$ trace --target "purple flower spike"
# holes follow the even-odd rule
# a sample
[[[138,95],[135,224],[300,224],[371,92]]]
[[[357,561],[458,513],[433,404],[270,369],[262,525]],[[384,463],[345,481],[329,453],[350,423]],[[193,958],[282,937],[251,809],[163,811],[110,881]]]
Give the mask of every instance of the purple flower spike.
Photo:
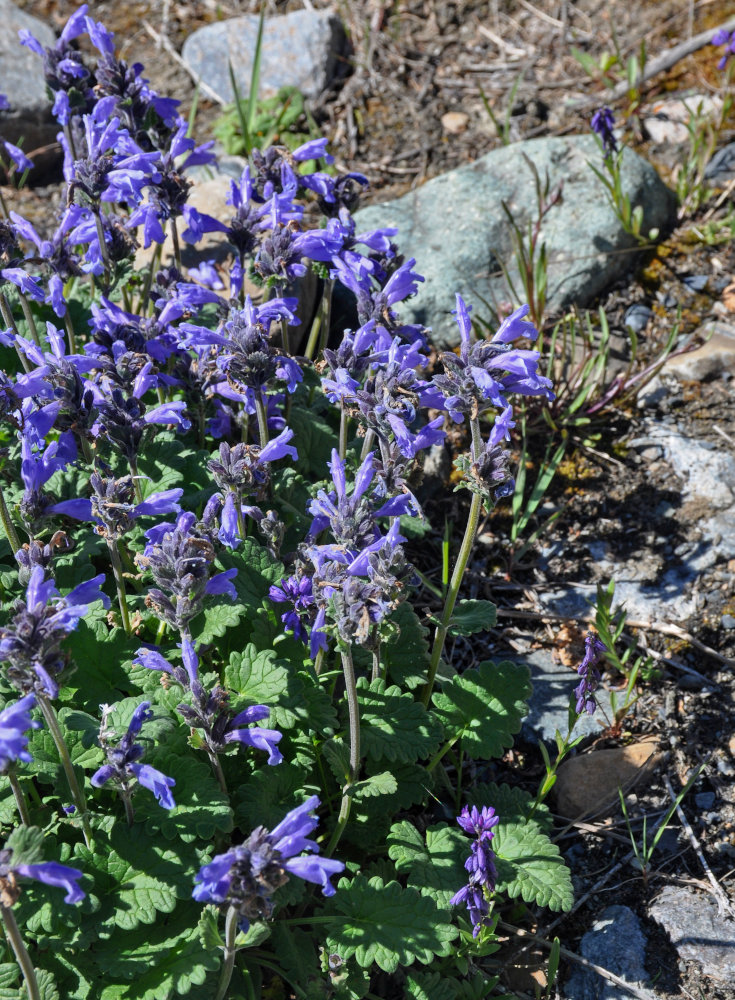
[[[614,131],[615,122],[614,115],[609,107],[605,106],[596,111],[592,117],[591,122],[591,127],[593,131],[599,138],[602,144],[605,158],[606,158],[617,152],[618,146]]]
[[[485,893],[494,891],[497,875],[494,863],[494,853],[489,846],[494,834],[494,828],[499,824],[499,818],[492,807],[485,806],[481,808],[464,806],[457,820],[462,829],[475,837],[465,867],[469,874],[468,884],[458,891],[450,901],[451,905],[466,904],[473,927],[473,937],[477,937],[481,929],[488,921],[489,907]]]
[[[596,704],[594,694],[599,684],[601,677],[597,666],[603,654],[607,651],[605,645],[590,632],[585,639],[585,652],[582,662],[577,670],[581,679],[579,685],[575,688],[576,702],[576,711],[581,714],[584,710],[591,715],[596,711]]]
[[[319,846],[307,836],[316,828],[318,820],[311,814],[319,805],[319,798],[313,796],[289,813],[270,833],[265,827],[258,827],[244,843],[215,858],[195,875],[195,887],[192,894],[198,902],[219,904],[227,902],[238,909],[240,916],[239,927],[246,931],[251,920],[271,918],[273,911],[272,894],[275,889],[286,882],[290,874],[321,886],[325,896],[331,896],[336,892],[329,879],[344,870],[343,862],[318,856]]]

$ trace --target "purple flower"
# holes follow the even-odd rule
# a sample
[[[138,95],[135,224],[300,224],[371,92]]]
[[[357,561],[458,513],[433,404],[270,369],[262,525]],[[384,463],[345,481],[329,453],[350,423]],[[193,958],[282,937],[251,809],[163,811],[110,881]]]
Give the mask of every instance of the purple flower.
[[[6,706],[0,713],[0,772],[5,772],[11,764],[17,760],[28,762],[32,760],[31,754],[27,751],[28,738],[26,734],[27,730],[40,727],[40,723],[32,720],[30,713],[35,704],[35,695],[31,693],[19,700]]]
[[[735,53],[735,31],[728,31],[720,28],[711,39],[711,44],[715,46],[726,45],[724,53],[717,65],[718,70],[723,70],[726,66],[729,60]]]
[[[0,659],[9,662],[5,675],[12,685],[25,693],[36,690],[53,698],[59,693],[54,676],[64,668],[64,659],[60,647],[65,636],[77,627],[79,620],[87,614],[92,603],[102,599],[105,607],[109,607],[110,601],[100,588],[105,580],[103,573],[73,589],[66,597],[60,597],[52,578],[46,579],[41,565],[35,565],[31,571],[25,600],[19,599],[14,603],[14,615],[10,623],[0,628]]]
[[[465,832],[474,836],[470,854],[464,865],[469,874],[468,884],[458,891],[450,901],[451,905],[465,904],[469,912],[470,920],[473,925],[473,937],[477,937],[481,928],[487,922],[489,908],[485,893],[494,891],[497,875],[494,864],[494,853],[489,846],[494,834],[494,829],[500,821],[492,807],[482,807],[479,811],[476,806],[469,807],[465,806],[457,819],[458,823]]]
[[[10,873],[35,880],[51,886],[65,889],[67,893],[64,898],[65,903],[76,903],[85,898],[85,894],[79,887],[77,883],[84,875],[81,871],[53,861],[28,865],[10,865],[0,862],[0,880],[4,879]]]
[[[32,160],[27,157],[20,148],[6,140],[2,140],[2,144],[11,160],[14,162],[18,170],[23,171],[32,169],[34,165]]]
[[[590,632],[585,638],[585,652],[582,662],[577,670],[581,679],[579,684],[575,689],[574,693],[576,697],[576,711],[581,714],[584,710],[591,715],[595,713],[596,705],[594,694],[599,684],[601,676],[597,666],[602,656],[607,650],[605,645]]]
[[[241,728],[266,717],[271,713],[267,706],[257,705],[244,710],[231,719],[227,727],[223,739],[225,743],[237,742],[266,751],[269,755],[267,763],[272,766],[280,763],[283,759],[282,755],[275,746],[282,738],[282,734],[278,731],[259,727],[249,728]]]
[[[144,753],[144,747],[135,741],[144,723],[154,716],[150,709],[150,702],[144,701],[136,707],[126,732],[116,745],[111,744],[107,718],[110,710],[109,706],[103,706],[103,714],[100,729],[100,744],[104,750],[107,762],[98,769],[90,780],[93,787],[101,787],[111,781],[118,787],[125,798],[130,797],[130,779],[136,779],[139,784],[153,792],[160,805],[167,809],[174,809],[176,804],[169,789],[175,786],[175,781],[149,765],[137,763]]]
[[[195,887],[192,894],[198,902],[219,904],[226,902],[237,908],[240,915],[240,928],[246,931],[251,920],[271,918],[273,911],[272,893],[287,881],[290,874],[320,885],[325,896],[331,896],[336,892],[329,879],[345,869],[342,862],[318,856],[319,847],[309,836],[317,826],[318,820],[311,813],[320,805],[318,797],[313,796],[292,811],[271,831],[259,826],[244,843],[214,857],[195,877]]]
[[[602,143],[605,158],[606,158],[617,152],[618,146],[614,131],[615,122],[614,115],[609,107],[603,106],[594,113],[591,120],[591,127]]]

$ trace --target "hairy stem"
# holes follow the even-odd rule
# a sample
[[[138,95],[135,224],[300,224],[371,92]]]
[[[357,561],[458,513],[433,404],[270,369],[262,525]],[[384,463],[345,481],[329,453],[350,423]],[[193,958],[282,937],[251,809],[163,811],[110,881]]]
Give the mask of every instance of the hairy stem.
[[[19,298],[22,310],[30,331],[31,336],[36,345],[41,347],[40,340],[34,317],[33,317],[29,302],[26,295],[19,290]]]
[[[349,773],[348,780],[343,788],[340,811],[335,829],[325,853],[329,857],[335,849],[341,837],[348,820],[351,808],[352,794],[352,788],[358,778],[360,769],[360,722],[356,683],[351,647],[346,645],[341,652],[349,717],[350,746]]]
[[[13,554],[17,553],[21,547],[20,541],[13,523],[1,488],[0,489],[0,519],[2,522],[3,528],[10,544]]]
[[[12,948],[26,984],[29,1000],[42,1000],[34,968],[27,950],[25,946],[13,913],[11,908],[0,905],[0,912],[3,922],[6,936]]]
[[[72,799],[80,818],[86,845],[91,848],[93,842],[85,798],[83,791],[77,780],[70,754],[53,708],[45,695],[36,692],[37,702],[42,711],[44,718],[57,748],[62,766],[66,776]]]
[[[21,819],[22,824],[26,826],[31,826],[30,817],[26,797],[21,786],[14,768],[10,767],[6,773],[13,792],[16,803]]]
[[[121,559],[117,541],[108,537],[107,541],[108,549],[115,579],[119,605],[121,615],[122,623],[127,635],[131,635],[132,629],[130,617],[127,605],[125,584],[123,574]]]
[[[225,937],[224,960],[221,970],[217,989],[214,1000],[225,1000],[227,995],[234,968],[235,959],[237,952],[235,945],[238,929],[239,914],[234,906],[230,906],[227,911],[225,923]]]
[[[255,394],[255,399],[259,436],[260,439],[259,444],[261,449],[265,447],[268,442],[267,409],[265,399],[261,390]]]
[[[482,499],[478,494],[473,494],[469,513],[464,535],[449,584],[439,624],[435,633],[427,682],[423,690],[421,700],[425,707],[429,704],[437,671],[443,650],[449,625],[459,593],[465,570],[469,560],[474,543],[481,511]],[[475,456],[479,456],[482,449],[482,444],[479,426],[479,421],[476,417],[471,420],[472,439]]]
[[[170,218],[170,231],[172,240],[175,263],[178,270],[181,271],[182,267],[180,247],[176,222],[176,218]]]

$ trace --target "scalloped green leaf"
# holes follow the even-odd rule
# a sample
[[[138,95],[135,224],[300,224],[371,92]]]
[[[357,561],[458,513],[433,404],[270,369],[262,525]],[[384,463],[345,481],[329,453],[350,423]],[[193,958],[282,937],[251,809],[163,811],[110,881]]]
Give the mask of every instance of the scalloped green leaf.
[[[15,866],[22,864],[34,864],[43,860],[44,846],[44,834],[42,829],[35,827],[17,826],[8,836],[4,846],[12,850],[11,863]]]
[[[232,582],[236,591],[239,601],[252,610],[258,608],[267,596],[271,585],[279,582],[285,574],[285,568],[281,562],[274,559],[267,549],[252,538],[246,538],[236,551],[225,550],[219,553],[217,561],[223,569],[236,568],[237,573]]]
[[[361,745],[366,756],[373,759],[409,763],[431,754],[438,746],[441,739],[441,728],[420,703],[415,701],[411,694],[403,694],[397,686],[386,687],[385,681],[380,679],[369,682],[364,678],[360,678],[357,683],[360,712]]]
[[[148,835],[139,823],[131,827],[118,822],[108,837],[101,831],[95,831],[95,851],[82,844],[75,845],[75,855],[71,859],[93,882],[88,894],[99,909],[95,916],[96,927],[102,937],[108,937],[118,930],[133,930],[141,924],[154,924],[159,913],[169,914],[174,910],[178,898],[190,898],[194,875],[199,866],[198,857],[187,845],[179,843],[175,850],[160,842],[160,837]]]
[[[192,627],[195,634],[197,644],[204,645],[212,642],[216,637],[223,637],[228,630],[237,626],[247,609],[245,605],[239,602],[233,602],[226,598],[219,598],[217,603],[207,605],[201,614],[197,616]]]
[[[336,953],[345,961],[353,957],[361,967],[368,968],[375,963],[385,972],[392,973],[400,966],[409,967],[415,960],[428,965],[435,956],[443,957],[451,953],[451,944],[459,931],[449,923],[449,914],[437,908],[433,901],[411,888],[403,889],[395,880],[385,884],[378,875],[368,880],[358,874],[352,881],[341,879],[332,904],[339,917],[327,925],[327,949]]]
[[[439,972],[427,972],[413,971],[407,975],[404,996],[404,1000],[456,1000],[456,981],[441,975]]]
[[[233,703],[240,700],[250,704],[262,704],[269,707],[270,715],[262,724],[271,728],[290,729],[304,716],[304,695],[302,680],[288,669],[288,665],[279,660],[276,653],[270,650],[259,650],[250,642],[241,652],[233,652],[225,669],[225,686],[238,697],[233,699]]]
[[[187,901],[179,906],[173,916],[166,921],[159,921],[154,928],[139,928],[98,943],[95,947],[95,958],[102,971],[102,980],[106,985],[101,994],[101,1000],[107,1000],[108,996],[129,1000],[166,1000],[170,997],[187,995],[195,985],[202,985],[210,974],[220,967],[222,956],[218,949],[210,950],[202,944],[198,921],[201,912],[198,906]],[[216,982],[213,978],[211,992],[213,996]]]
[[[389,855],[395,863],[398,872],[408,872],[408,885],[434,900],[438,907],[451,910],[449,901],[467,880],[467,873],[464,867],[464,861],[470,852],[470,839],[459,830],[442,823],[428,828],[424,838],[410,822],[402,821],[392,826],[387,841]]]
[[[530,815],[536,798],[521,788],[503,784],[499,785],[492,783],[475,783],[467,795],[468,805],[483,806],[492,806],[497,814],[505,822],[524,822],[526,817]],[[533,812],[533,820],[541,830],[550,834],[553,827],[553,817],[546,804],[542,803],[537,805]]]
[[[402,687],[413,689],[426,683],[430,661],[428,638],[428,631],[411,607],[407,602],[403,602],[393,613],[388,621],[399,629],[393,636],[383,643],[381,650],[381,658],[386,665],[390,681]]]
[[[496,856],[497,881],[495,890],[506,893],[512,898],[521,897],[525,902],[547,907],[555,911],[572,909],[574,895],[570,872],[557,847],[534,820],[504,822],[503,817],[495,828],[492,846]]]
[[[288,811],[303,801],[309,795],[319,791],[318,785],[309,782],[302,769],[285,761],[277,766],[259,768],[233,792],[236,823],[246,833],[261,825],[271,829],[280,822]]]
[[[497,621],[497,606],[490,601],[473,599],[461,599],[457,603],[450,619],[448,630],[451,634],[466,636],[485,631],[495,626]]]
[[[145,759],[177,782],[172,791],[177,807],[171,810],[163,809],[149,790],[141,789],[136,793],[134,801],[136,818],[146,821],[146,830],[152,834],[159,830],[168,841],[180,839],[187,844],[199,838],[210,842],[218,832],[227,833],[233,829],[233,816],[228,797],[221,789],[208,762],[186,745],[178,746],[172,745],[160,749]]]
[[[20,970],[17,964],[13,962],[0,964],[0,1000],[17,1000],[19,993]]]
[[[513,734],[520,732],[522,719],[528,712],[527,700],[531,694],[530,673],[527,666],[506,661],[496,664],[491,661],[484,661],[475,669],[468,670],[447,684],[433,695],[434,713],[443,726],[446,738],[461,740],[461,749],[473,759],[486,759],[501,756],[507,748],[513,745]]]
[[[334,738],[324,742],[322,746],[322,751],[325,759],[336,782],[340,785],[344,784],[348,779],[350,767],[349,763],[350,753],[348,744],[342,738]]]
[[[386,771],[357,782],[352,786],[351,793],[356,801],[362,801],[369,798],[383,797],[394,794],[397,790],[397,782],[392,773]]]

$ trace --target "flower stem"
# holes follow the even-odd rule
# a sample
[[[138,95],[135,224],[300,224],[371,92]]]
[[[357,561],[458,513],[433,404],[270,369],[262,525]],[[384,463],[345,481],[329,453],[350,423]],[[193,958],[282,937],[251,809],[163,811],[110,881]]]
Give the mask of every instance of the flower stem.
[[[261,449],[267,445],[268,441],[267,411],[265,399],[261,390],[255,394],[255,401],[258,424],[259,437],[260,439],[259,444]]]
[[[131,799],[131,791],[127,784],[124,784],[120,789],[120,795],[124,805],[127,822],[129,826],[132,826],[134,822],[134,812]]]
[[[15,527],[13,523],[1,488],[0,489],[0,519],[2,522],[3,528],[10,544],[13,554],[17,553],[20,549],[21,545]]]
[[[213,751],[208,751],[211,767],[221,789],[229,799],[229,793],[224,774],[217,753]]]
[[[23,292],[19,291],[19,299],[24,316],[28,325],[31,336],[37,346],[41,347],[39,336],[34,317],[33,317],[27,297]]]
[[[77,346],[75,332],[70,312],[68,305],[64,316],[65,327],[69,341],[69,349],[71,354],[77,354]]]
[[[126,591],[120,554],[118,547],[118,542],[108,537],[107,541],[108,549],[115,579],[119,605],[121,614],[122,623],[127,635],[131,635],[132,631],[131,623],[126,598]]]
[[[477,494],[473,494],[469,513],[464,535],[447,591],[440,621],[435,633],[427,682],[422,692],[421,700],[426,708],[429,704],[437,671],[443,650],[450,622],[455,606],[465,571],[474,543],[482,506],[482,498]],[[475,416],[470,422],[475,456],[481,454],[482,444],[478,420]]]
[[[77,780],[70,754],[54,710],[46,696],[37,692],[36,696],[37,702],[41,709],[45,720],[56,746],[68,783],[72,799],[81,820],[84,838],[87,847],[91,847],[93,842],[85,798],[83,791]]]
[[[134,488],[136,500],[138,504],[143,502],[142,489],[140,483],[140,476],[137,463],[137,458],[134,457],[129,459],[129,466]]]
[[[31,826],[30,817],[26,797],[21,786],[14,768],[10,767],[6,773],[12,789],[21,819],[22,824],[26,826]]]
[[[234,906],[230,906],[227,911],[225,923],[225,937],[224,960],[221,970],[216,994],[213,1000],[225,1000],[232,976],[236,954],[235,942],[238,930],[239,913]]]
[[[333,853],[341,837],[348,820],[351,808],[352,796],[352,788],[359,776],[360,764],[360,728],[359,709],[354,668],[351,647],[346,645],[341,652],[349,716],[350,744],[349,777],[343,788],[339,815],[336,826],[325,853],[327,857]]]
[[[339,456],[344,461],[346,455],[347,445],[347,437],[349,422],[349,415],[345,405],[344,400],[340,400],[340,417],[339,440]]]
[[[175,263],[178,270],[181,271],[182,267],[180,247],[176,222],[176,218],[170,218],[170,231],[172,240]]]
[[[10,943],[26,984],[29,1000],[42,1000],[34,968],[27,950],[25,946],[13,913],[11,908],[0,905],[0,909],[7,939]]]

